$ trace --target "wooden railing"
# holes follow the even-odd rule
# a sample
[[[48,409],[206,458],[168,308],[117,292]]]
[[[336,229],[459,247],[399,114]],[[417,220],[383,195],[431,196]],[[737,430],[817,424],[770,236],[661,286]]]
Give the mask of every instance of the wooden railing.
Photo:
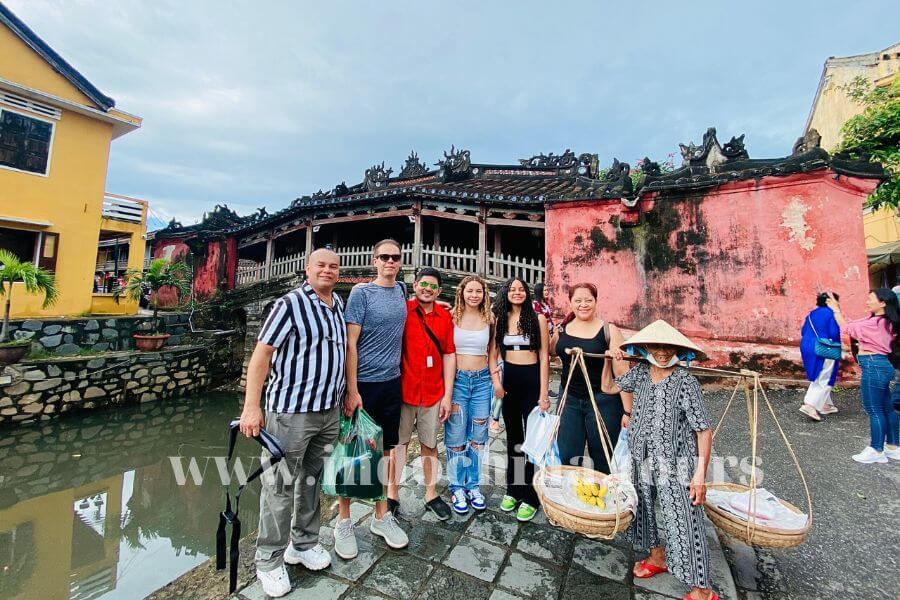
[[[410,244],[404,244],[401,249],[404,267],[417,268],[423,266],[431,266],[444,273],[464,276],[478,273],[478,250],[464,248],[421,246],[421,264],[414,264],[414,247]],[[544,280],[544,266],[542,260],[521,258],[505,255],[487,254],[484,276],[489,280],[502,281],[514,276],[519,277],[532,284]],[[267,271],[265,263],[252,263],[239,266],[237,274],[237,285],[245,284],[300,272],[305,269],[305,257],[301,253],[273,259]],[[353,271],[368,270],[372,268],[372,253],[371,246],[335,248],[343,271]]]

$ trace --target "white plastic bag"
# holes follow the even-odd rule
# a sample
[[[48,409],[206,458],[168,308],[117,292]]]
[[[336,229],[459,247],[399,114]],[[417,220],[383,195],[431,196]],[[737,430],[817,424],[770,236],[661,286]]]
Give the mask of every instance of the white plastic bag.
[[[612,457],[610,468],[611,472],[619,475],[620,479],[627,481],[631,480],[632,463],[629,442],[628,429],[623,427],[620,432]]]
[[[525,440],[521,447],[522,451],[533,463],[542,464],[545,457],[552,444],[554,434],[559,417],[551,413],[542,411],[539,407],[534,407],[527,420]]]

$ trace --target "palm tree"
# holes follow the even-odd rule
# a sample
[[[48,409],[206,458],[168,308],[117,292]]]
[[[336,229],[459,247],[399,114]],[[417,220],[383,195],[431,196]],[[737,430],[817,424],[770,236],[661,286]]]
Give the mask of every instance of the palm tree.
[[[58,295],[54,275],[49,271],[36,266],[32,262],[21,261],[17,256],[6,250],[0,250],[0,296],[5,295],[6,297],[3,321],[0,331],[0,343],[8,342],[12,292],[14,283],[22,282],[27,293],[44,293],[42,308],[46,308],[56,302]]]
[[[160,333],[160,328],[158,318],[158,293],[160,289],[168,287],[174,290],[179,300],[190,293],[191,289],[190,277],[192,273],[190,268],[184,261],[172,262],[164,258],[153,259],[145,271],[138,269],[130,269],[125,273],[126,284],[123,288],[115,290],[113,298],[118,302],[120,297],[124,295],[132,300],[139,301],[143,293],[145,286],[150,288],[153,311],[153,319],[155,326],[155,333]]]

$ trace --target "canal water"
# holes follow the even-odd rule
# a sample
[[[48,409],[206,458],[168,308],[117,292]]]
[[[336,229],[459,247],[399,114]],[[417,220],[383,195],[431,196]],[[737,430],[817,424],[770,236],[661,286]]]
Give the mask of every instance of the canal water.
[[[163,586],[215,554],[215,531],[224,500],[223,480],[234,474],[224,467],[228,421],[239,414],[240,396],[232,393],[208,393],[201,396],[87,413],[41,424],[0,431],[0,599],[87,599],[141,598]],[[258,485],[250,484],[242,496],[240,516],[246,531],[252,531],[258,522]],[[258,466],[260,446],[240,437],[237,452],[247,473]]]

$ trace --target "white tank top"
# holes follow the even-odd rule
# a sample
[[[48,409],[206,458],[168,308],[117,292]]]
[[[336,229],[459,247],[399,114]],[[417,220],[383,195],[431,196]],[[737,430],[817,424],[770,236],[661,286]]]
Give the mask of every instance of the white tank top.
[[[490,336],[490,327],[486,327],[480,330],[467,330],[454,325],[454,344],[456,348],[456,353],[462,355],[483,356],[487,356]]]

